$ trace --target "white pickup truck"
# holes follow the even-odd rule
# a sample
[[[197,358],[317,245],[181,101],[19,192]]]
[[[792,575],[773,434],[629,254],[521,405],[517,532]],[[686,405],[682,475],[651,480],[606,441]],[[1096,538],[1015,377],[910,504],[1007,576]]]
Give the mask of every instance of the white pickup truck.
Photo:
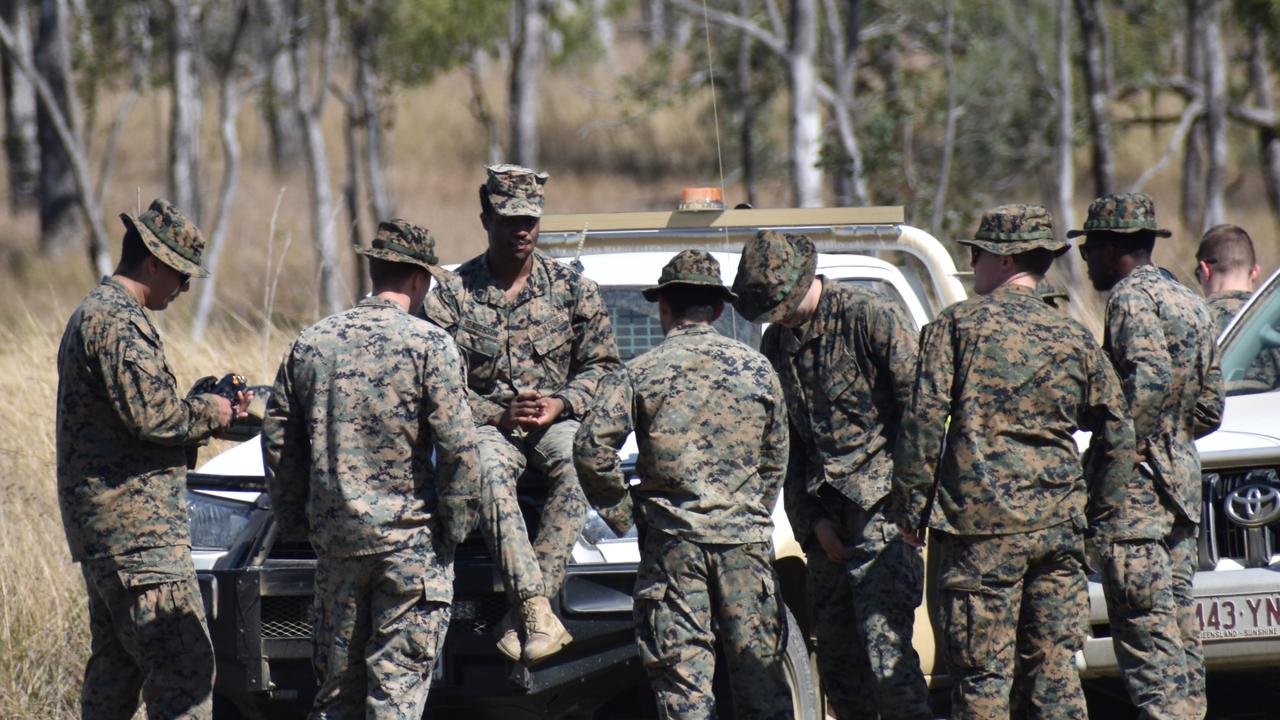
[[[764,227],[808,234],[819,246],[818,270],[830,279],[868,287],[901,304],[918,327],[965,294],[952,259],[937,240],[904,222],[902,208],[834,208],[806,210],[744,210],[544,216],[539,249],[573,265],[600,284],[624,361],[654,346],[663,338],[654,307],[639,294],[656,280],[664,263],[678,250],[696,246],[714,252],[727,284],[733,281],[743,240]],[[655,716],[632,640],[630,594],[639,553],[634,536],[618,537],[593,513],[576,545],[564,587],[554,602],[576,640],[563,652],[532,671],[506,661],[494,649],[491,631],[506,607],[487,549],[475,534],[458,551],[454,614],[430,701],[433,710],[478,718],[549,717],[631,718]],[[278,537],[263,485],[261,457],[256,437],[206,462],[188,478],[194,555],[218,657],[216,716],[220,718],[302,716],[316,686],[310,667],[310,613],[314,556],[307,543]],[[1223,429],[1200,442],[1205,465],[1205,507],[1200,570],[1196,579],[1212,682],[1244,682],[1250,693],[1222,693],[1227,702],[1263,693],[1251,669],[1280,667],[1280,541],[1268,524],[1280,521],[1280,459],[1279,392],[1231,396]],[[808,635],[803,558],[780,504],[775,510],[774,557],[793,629],[786,659],[797,719],[820,720],[825,714]],[[1280,318],[1280,291],[1274,277],[1225,335],[1224,365],[1230,388],[1262,391],[1256,380],[1243,381],[1256,356],[1279,352],[1273,327]],[[1091,637],[1077,659],[1096,716],[1131,712],[1118,684],[1100,586],[1091,581]],[[947,676],[936,649],[926,604],[917,613],[915,643],[941,715],[946,712]],[[717,324],[721,332],[757,346],[762,328],[728,311]],[[521,499],[528,502],[527,522],[536,522],[539,487],[533,478]],[[635,445],[631,441],[620,450],[626,465],[634,464]],[[1251,511],[1256,527],[1244,527],[1235,519]]]

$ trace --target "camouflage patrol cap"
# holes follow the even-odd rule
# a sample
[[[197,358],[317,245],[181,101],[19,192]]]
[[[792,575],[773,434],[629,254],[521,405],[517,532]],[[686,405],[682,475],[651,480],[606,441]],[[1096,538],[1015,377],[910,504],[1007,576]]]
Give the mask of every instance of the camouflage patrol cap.
[[[807,236],[787,234],[766,230],[758,233],[744,245],[732,291],[740,297],[735,303],[735,310],[748,321],[777,322],[795,310],[810,287],[816,269],[817,253],[813,243]]]
[[[725,301],[734,302],[738,296],[722,284],[719,262],[708,252],[695,249],[687,249],[675,255],[663,268],[657,285],[643,290],[643,297],[650,302],[656,301],[663,289],[677,285],[709,287],[718,290]]]
[[[1159,237],[1171,237],[1171,230],[1159,228],[1156,223],[1153,199],[1147,193],[1113,193],[1096,198],[1090,205],[1083,229],[1072,229],[1067,234],[1068,239],[1098,231],[1127,234],[1148,231]]]
[[[486,166],[487,180],[483,187],[486,196],[496,212],[501,215],[512,216],[541,217],[543,210],[543,187],[550,176],[546,173],[534,171],[521,166],[510,164]]]
[[[982,215],[979,228],[972,239],[959,239],[958,243],[974,246],[996,255],[1011,255],[1043,248],[1060,255],[1069,248],[1069,244],[1055,239],[1052,216],[1048,209],[1038,205],[1011,204],[994,207]]]
[[[157,198],[153,200],[148,209],[135,218],[126,213],[121,213],[120,217],[127,229],[135,230],[151,253],[167,265],[181,273],[200,278],[208,277],[211,273],[201,264],[205,243],[200,230],[175,207],[165,200]]]
[[[380,223],[375,237],[370,247],[356,247],[356,253],[390,262],[412,264],[423,268],[433,275],[438,275],[441,271],[435,251],[435,241],[426,229],[402,219],[391,219]]]

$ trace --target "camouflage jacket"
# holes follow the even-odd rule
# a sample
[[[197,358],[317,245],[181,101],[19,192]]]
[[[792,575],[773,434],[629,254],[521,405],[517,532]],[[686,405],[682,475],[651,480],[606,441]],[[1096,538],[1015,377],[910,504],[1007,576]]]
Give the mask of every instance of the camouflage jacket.
[[[261,435],[273,507],[287,531],[307,528],[317,552],[329,557],[348,557],[428,544],[440,530],[433,521],[442,503],[458,504],[479,496],[479,468],[474,426],[466,400],[462,368],[454,344],[437,328],[409,314],[391,302],[373,296],[302,331],[279,368]]]
[[[772,527],[771,513],[784,479],[788,448],[786,413],[777,376],[764,357],[737,341],[721,336],[708,324],[689,324],[671,330],[662,343],[606,377],[575,438],[574,455],[579,479],[589,500],[597,507],[610,509],[613,516],[627,515],[634,497],[639,525],[699,543],[743,543],[769,541]],[[629,492],[616,450],[634,428],[638,445],[637,471],[641,481]]]
[[[1243,307],[1253,294],[1249,292],[1236,290],[1212,294],[1206,298],[1206,302],[1214,321],[1214,336],[1220,335],[1232,319]]]
[[[213,395],[183,398],[165,356],[163,344],[148,312],[128,290],[114,279],[107,278],[89,294],[69,319],[59,348],[56,429],[58,494],[63,523],[73,560],[80,561],[162,546],[188,546],[190,542],[186,497],[186,446],[208,438],[217,430],[217,409]]]
[[[898,431],[901,411],[910,397],[916,359],[916,333],[912,321],[897,304],[869,290],[847,286],[823,278],[823,293],[814,317],[802,328],[791,329],[775,323],[765,331],[760,349],[777,370],[787,403],[792,436],[785,491],[786,509],[796,539],[803,544],[825,511],[818,492],[827,484],[863,509],[870,510],[888,494],[892,473],[892,454]]]
[[[447,331],[457,342],[466,361],[471,409],[476,422],[482,424],[504,411],[520,390],[535,390],[566,402],[565,417],[575,416],[585,410],[601,378],[620,364],[612,327],[596,283],[535,250],[532,271],[515,301],[508,303],[503,290],[492,282],[485,253],[463,264],[456,272],[457,281],[435,287],[424,304],[426,318]]]
[[[903,526],[917,527],[936,477],[939,484],[928,527],[961,536],[1021,533],[1087,518],[1095,526],[1114,521],[1135,462],[1133,433],[1118,380],[1110,364],[1087,330],[1043,301],[1032,289],[1006,284],[987,294],[948,307],[922,331],[915,386],[903,418],[894,459],[894,480],[888,516]],[[1089,468],[1083,467],[1073,433],[1078,429],[1092,431]]]
[[[1211,315],[1202,298],[1151,264],[1138,267],[1113,287],[1107,303],[1103,345],[1120,377],[1133,421],[1139,457],[1147,462],[1132,482],[1147,482],[1148,467],[1157,485],[1188,522],[1199,523],[1201,513],[1202,481],[1195,440],[1220,426],[1225,394]],[[1147,523],[1159,524],[1156,517],[1130,517],[1135,537],[1160,537]]]

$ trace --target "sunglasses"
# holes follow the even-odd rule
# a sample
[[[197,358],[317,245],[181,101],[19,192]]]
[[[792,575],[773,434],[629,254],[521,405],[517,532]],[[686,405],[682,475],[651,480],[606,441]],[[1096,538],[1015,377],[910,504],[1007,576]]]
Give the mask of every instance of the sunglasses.
[[[1085,242],[1077,246],[1079,252],[1082,258],[1086,261],[1088,261],[1090,255],[1091,249]]]
[[[969,246],[971,266],[976,265],[978,259],[981,255],[982,251],[981,249],[975,246]]]

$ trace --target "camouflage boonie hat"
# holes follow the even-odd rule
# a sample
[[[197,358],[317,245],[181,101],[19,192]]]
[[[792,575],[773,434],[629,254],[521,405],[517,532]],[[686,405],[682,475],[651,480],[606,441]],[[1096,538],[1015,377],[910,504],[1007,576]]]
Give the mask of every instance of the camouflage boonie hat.
[[[494,210],[500,215],[511,216],[541,217],[543,210],[543,187],[550,176],[546,173],[534,171],[521,166],[510,164],[486,166],[487,179],[483,189]]]
[[[1012,255],[1036,249],[1048,249],[1059,255],[1069,248],[1069,242],[1055,240],[1052,215],[1045,207],[1037,205],[1012,204],[994,207],[983,214],[978,230],[972,239],[959,239],[958,243],[974,246],[996,255]]]
[[[1083,229],[1073,229],[1066,234],[1069,239],[1096,231],[1101,231],[1128,234],[1150,230],[1155,236],[1167,238],[1173,234],[1170,230],[1159,228],[1156,223],[1153,199],[1147,193],[1113,193],[1096,198],[1090,205]]]
[[[205,243],[200,230],[175,207],[165,200],[157,198],[153,200],[148,209],[135,218],[126,213],[121,213],[120,217],[127,229],[135,230],[151,253],[167,265],[181,273],[200,278],[209,277],[210,272],[201,264]]]
[[[657,285],[643,290],[642,294],[647,301],[652,302],[657,300],[661,291],[668,287],[677,285],[698,286],[713,288],[719,291],[723,300],[730,302],[737,300],[737,295],[722,284],[719,262],[709,253],[702,250],[690,249],[682,251],[673,257],[663,268]]]
[[[423,268],[433,275],[438,275],[441,271],[435,251],[435,241],[426,229],[401,219],[391,219],[380,223],[375,237],[370,247],[356,247],[356,253],[390,262],[412,264]]]
[[[817,254],[813,241],[803,235],[785,234],[774,231],[761,231],[744,245],[732,291],[739,296],[734,309],[750,322],[777,322],[795,310],[810,287],[816,270]]]

